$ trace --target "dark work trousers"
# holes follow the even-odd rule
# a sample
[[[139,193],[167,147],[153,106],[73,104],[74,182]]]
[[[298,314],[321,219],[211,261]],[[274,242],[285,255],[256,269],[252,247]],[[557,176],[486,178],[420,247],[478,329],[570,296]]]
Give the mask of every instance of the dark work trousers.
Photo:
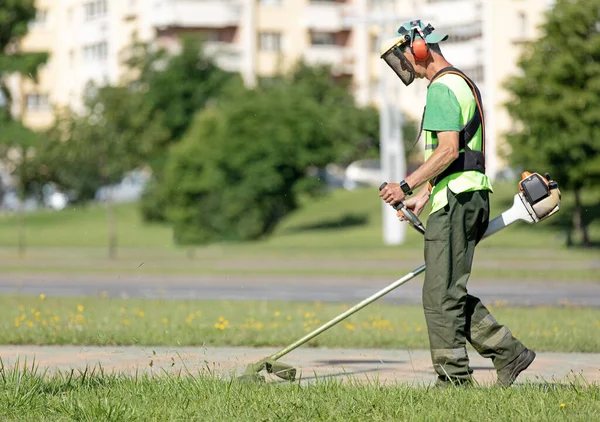
[[[526,348],[521,342],[514,338],[510,330],[497,322],[479,299],[467,293],[467,284],[471,271],[475,246],[481,239],[489,223],[489,200],[487,191],[477,191],[455,194],[448,188],[448,205],[430,215],[427,224],[425,236],[425,262],[427,266],[423,288],[423,305],[428,330],[433,366],[441,380],[456,379],[469,379],[471,372],[465,345],[467,340],[481,356],[491,359],[496,369],[500,369],[517,357]]]

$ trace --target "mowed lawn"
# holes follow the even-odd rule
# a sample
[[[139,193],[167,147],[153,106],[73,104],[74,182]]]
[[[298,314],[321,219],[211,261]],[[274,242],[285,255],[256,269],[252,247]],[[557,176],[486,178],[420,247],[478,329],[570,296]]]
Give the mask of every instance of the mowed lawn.
[[[95,298],[55,298],[42,295],[38,297],[24,296],[5,296],[0,298],[0,344],[40,344],[184,346],[189,345],[222,346],[284,346],[303,336],[349,308],[350,304],[265,301],[201,301]],[[518,338],[537,351],[576,352],[600,352],[600,308],[555,307],[507,308],[504,303],[492,303],[490,307],[498,320],[510,327]],[[428,348],[428,342],[422,308],[418,306],[398,306],[383,302],[370,305],[308,343],[307,347]]]
[[[287,216],[272,235],[255,242],[204,245],[193,248],[174,245],[170,228],[163,224],[147,224],[143,222],[136,204],[121,205],[116,208],[119,246],[118,261],[107,261],[107,246],[106,214],[103,206],[95,205],[61,211],[27,214],[25,218],[27,249],[24,259],[17,256],[18,220],[14,215],[0,216],[0,272],[77,272],[217,274],[266,274],[345,275],[350,272],[343,263],[354,262],[353,274],[393,276],[421,265],[423,237],[409,228],[405,244],[398,246],[384,246],[382,240],[381,215],[382,205],[375,188],[362,188],[354,191],[336,190],[321,198],[303,201],[301,208]],[[598,249],[566,248],[566,231],[571,219],[572,195],[564,191],[564,207],[559,214],[538,225],[516,224],[486,240],[478,247],[475,275],[491,278],[519,279],[600,280],[598,267],[591,265],[600,255]],[[518,184],[504,182],[495,184],[495,193],[492,197],[492,217],[511,206]],[[588,191],[584,198],[590,221],[592,240],[600,240],[600,220],[596,220],[600,192]],[[360,262],[398,262],[398,267],[379,269],[375,263],[362,268]]]

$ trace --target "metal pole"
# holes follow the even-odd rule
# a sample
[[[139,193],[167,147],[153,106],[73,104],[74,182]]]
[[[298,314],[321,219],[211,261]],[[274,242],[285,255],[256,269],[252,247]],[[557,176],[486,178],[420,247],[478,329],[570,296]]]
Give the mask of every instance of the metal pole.
[[[402,112],[396,104],[398,100],[394,94],[395,90],[389,80],[390,69],[381,60],[380,69],[380,97],[381,101],[380,108],[380,160],[384,181],[399,183],[406,175],[406,163],[402,135]],[[382,204],[383,240],[386,245],[398,245],[404,242],[406,235],[406,225],[399,221],[395,210],[386,203]],[[391,28],[390,21],[384,21],[379,24],[381,31],[379,37],[380,44],[383,39],[388,38],[394,34],[395,30]],[[394,0],[385,3],[384,15],[395,16]]]

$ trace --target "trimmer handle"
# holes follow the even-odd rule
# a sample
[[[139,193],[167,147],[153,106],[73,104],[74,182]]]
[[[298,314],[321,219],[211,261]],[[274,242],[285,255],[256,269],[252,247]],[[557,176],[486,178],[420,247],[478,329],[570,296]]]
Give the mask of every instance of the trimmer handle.
[[[410,210],[405,207],[403,202],[401,201],[395,204],[392,204],[392,207],[396,210],[401,212],[411,225],[413,227],[422,234],[425,234],[425,228],[422,223],[416,215]],[[387,182],[384,182],[379,189],[380,191],[387,186]]]

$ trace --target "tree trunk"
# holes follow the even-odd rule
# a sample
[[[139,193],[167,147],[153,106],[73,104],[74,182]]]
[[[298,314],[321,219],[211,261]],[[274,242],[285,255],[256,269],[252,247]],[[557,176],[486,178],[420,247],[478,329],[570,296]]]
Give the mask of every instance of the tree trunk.
[[[195,260],[195,248],[191,247],[187,249],[187,258],[190,260]]]
[[[106,201],[107,218],[108,236],[108,256],[110,260],[115,260],[117,257],[117,233],[116,220],[113,201],[109,193],[109,196]]]
[[[23,169],[25,165],[26,155],[26,149],[22,145],[20,148],[21,160],[20,167],[17,172],[18,178],[17,186],[19,203],[18,214],[18,254],[20,258],[24,258],[26,251],[25,217],[25,188],[23,185]]]
[[[574,193],[575,197],[575,207],[573,213],[573,228],[575,232],[582,232],[582,242],[585,247],[589,247],[590,243],[589,238],[589,234],[587,226],[583,223],[583,212],[580,193],[581,193],[580,189],[575,189]]]
[[[24,200],[22,197],[19,204],[18,215],[18,252],[19,258],[24,258],[26,251],[26,246],[25,223]],[[19,195],[20,198],[23,195]]]

